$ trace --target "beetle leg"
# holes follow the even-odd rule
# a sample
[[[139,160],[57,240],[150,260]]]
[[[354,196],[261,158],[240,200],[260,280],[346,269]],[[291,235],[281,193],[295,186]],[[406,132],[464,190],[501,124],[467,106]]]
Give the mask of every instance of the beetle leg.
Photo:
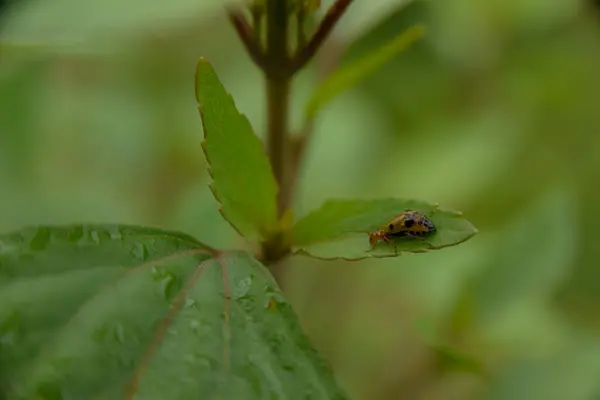
[[[398,254],[397,247],[396,243],[391,240],[389,236],[384,236],[383,240],[387,243],[391,245],[394,249],[394,254],[396,255]]]

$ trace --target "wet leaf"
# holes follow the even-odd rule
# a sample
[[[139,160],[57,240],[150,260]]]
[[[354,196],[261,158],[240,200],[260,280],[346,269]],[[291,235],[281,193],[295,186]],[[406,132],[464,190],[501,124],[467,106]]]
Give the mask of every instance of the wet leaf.
[[[426,29],[421,25],[417,25],[408,29],[388,43],[369,54],[347,65],[341,67],[326,78],[317,88],[310,99],[307,104],[305,113],[307,119],[311,120],[315,118],[319,110],[323,107],[343,91],[354,86],[369,75],[373,73],[384,64],[400,53],[405,50],[414,42],[424,35]]]
[[[392,257],[405,252],[423,252],[459,244],[471,238],[478,230],[458,212],[441,209],[437,206],[419,200],[397,199],[390,198],[377,200],[329,200],[320,208],[310,213],[297,222],[292,231],[292,242],[295,247],[295,252],[325,259],[341,258],[355,260],[371,257]],[[421,211],[433,221],[437,230],[423,239],[409,238],[394,238],[398,253],[396,254],[392,245],[380,241],[371,252],[367,234],[386,224],[405,209]]]
[[[188,236],[173,232],[129,226],[80,226],[66,227],[38,227],[0,236],[0,392],[5,400],[28,398],[51,399],[179,399],[202,398],[244,399],[283,398],[295,399],[316,398],[344,399],[344,395],[333,381],[330,369],[317,355],[300,329],[296,316],[266,269],[244,252],[217,253]]]
[[[209,171],[212,178],[211,188],[215,197],[221,203],[221,213],[240,234],[246,237],[259,236],[266,239],[277,227],[277,185],[261,140],[255,135],[247,118],[237,111],[231,95],[227,93],[210,64],[205,59],[200,59],[196,70],[196,95],[204,129],[205,140],[202,145],[210,166]]]

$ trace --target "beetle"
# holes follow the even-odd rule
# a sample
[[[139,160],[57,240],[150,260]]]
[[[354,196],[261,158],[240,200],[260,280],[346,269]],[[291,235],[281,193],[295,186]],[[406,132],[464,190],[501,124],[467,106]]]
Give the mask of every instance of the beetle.
[[[412,237],[421,239],[426,235],[436,231],[434,223],[422,212],[414,210],[405,210],[386,225],[375,231],[368,234],[369,238],[369,242],[372,250],[379,241],[384,241],[390,244],[390,239],[394,237]],[[394,248],[396,251],[396,246],[394,243]]]

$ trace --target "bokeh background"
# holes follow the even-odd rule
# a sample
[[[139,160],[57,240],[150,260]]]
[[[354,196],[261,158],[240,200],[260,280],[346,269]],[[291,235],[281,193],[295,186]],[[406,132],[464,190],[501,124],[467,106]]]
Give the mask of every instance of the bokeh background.
[[[580,0],[355,0],[318,61],[300,75],[294,87],[294,128],[301,126],[302,108],[324,66],[356,60],[415,22],[427,23],[428,36],[360,84],[339,96],[320,114],[295,203],[299,216],[330,198],[415,197],[464,212],[481,233],[458,247],[392,259],[355,262],[324,262],[302,257],[290,261],[284,286],[314,344],[332,364],[339,382],[355,400],[403,399],[600,400],[600,79],[600,13],[593,2]],[[143,224],[184,231],[215,247],[240,246],[240,240],[221,218],[207,185],[206,163],[201,150],[201,124],[193,94],[193,73],[198,56],[210,59],[225,85],[262,137],[265,125],[264,90],[260,74],[250,61],[216,0],[112,0],[88,2],[77,0],[18,0],[3,9],[0,22],[0,232],[31,225],[94,222]],[[443,345],[479,366],[460,370],[441,360],[433,345]]]

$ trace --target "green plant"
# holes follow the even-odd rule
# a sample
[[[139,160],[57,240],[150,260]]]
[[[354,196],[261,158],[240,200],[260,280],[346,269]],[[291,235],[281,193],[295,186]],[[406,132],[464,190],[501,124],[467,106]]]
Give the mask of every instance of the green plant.
[[[245,250],[216,250],[185,234],[135,226],[38,226],[0,236],[0,389],[5,399],[105,398],[184,399],[218,395],[222,398],[347,398],[334,381],[330,370],[312,348],[300,328],[296,316],[279,289],[285,258],[296,254],[319,258],[356,260],[369,257],[397,257],[392,245],[379,245],[371,252],[366,235],[404,209],[419,209],[431,217],[438,230],[428,241],[402,240],[395,243],[399,252],[422,252],[458,244],[471,238],[477,231],[460,213],[445,210],[422,201],[405,199],[336,199],[296,220],[291,211],[295,184],[313,132],[313,122],[323,106],[341,91],[360,80],[425,33],[420,25],[406,31],[387,45],[356,62],[332,71],[316,90],[306,109],[304,126],[299,135],[290,135],[288,119],[290,89],[293,78],[314,56],[352,0],[337,0],[309,37],[304,26],[314,17],[320,1],[262,0],[247,6],[253,21],[250,25],[242,9],[231,6],[229,16],[253,60],[264,72],[267,94],[268,126],[266,152],[245,116],[239,113],[209,62],[201,58],[197,65],[195,90],[204,130],[203,148],[210,166],[211,188],[225,219],[259,251],[257,258]]]

